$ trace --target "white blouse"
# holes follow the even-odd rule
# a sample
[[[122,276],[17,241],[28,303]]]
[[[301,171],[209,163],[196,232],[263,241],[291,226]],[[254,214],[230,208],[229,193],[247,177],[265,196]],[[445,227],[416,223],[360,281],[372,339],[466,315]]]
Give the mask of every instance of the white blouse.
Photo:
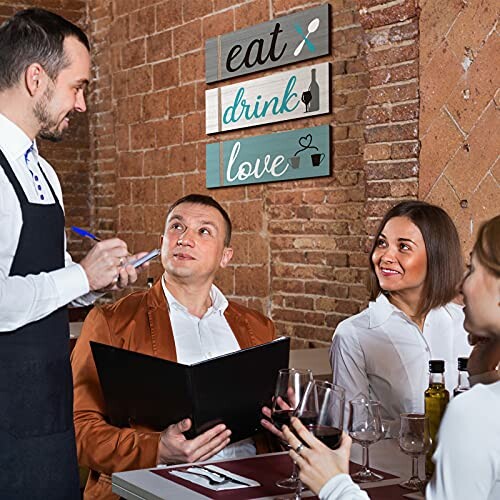
[[[407,315],[390,303],[386,296],[382,294],[375,301],[369,303],[369,307],[360,313],[345,320],[339,324],[335,332],[330,352],[334,383],[346,389],[346,410],[349,400],[364,395],[381,402],[382,417],[389,425],[389,435],[397,435],[400,413],[411,412],[422,413],[424,409],[424,392],[428,386],[428,363],[430,359],[441,359],[445,361],[445,384],[451,396],[458,379],[457,357],[470,355],[471,347],[467,341],[467,334],[463,327],[464,317],[461,306],[453,303],[430,311],[427,315],[422,331]],[[348,422],[346,413],[345,426]]]

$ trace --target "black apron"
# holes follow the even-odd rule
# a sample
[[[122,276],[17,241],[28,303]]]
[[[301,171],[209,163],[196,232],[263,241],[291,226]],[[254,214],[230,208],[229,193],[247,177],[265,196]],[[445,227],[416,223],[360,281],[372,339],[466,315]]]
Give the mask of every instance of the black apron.
[[[71,367],[69,361],[69,326],[66,307],[62,307],[45,317],[10,332],[0,332],[0,500],[71,500],[80,498],[78,472],[72,410],[73,399]],[[0,164],[16,193],[22,210],[22,229],[9,276],[23,276],[56,270],[64,267],[64,213],[50,184],[42,170],[55,200],[54,204],[44,205],[29,203],[23,190],[5,157],[0,150]],[[18,297],[19,303],[23,307],[23,297]]]

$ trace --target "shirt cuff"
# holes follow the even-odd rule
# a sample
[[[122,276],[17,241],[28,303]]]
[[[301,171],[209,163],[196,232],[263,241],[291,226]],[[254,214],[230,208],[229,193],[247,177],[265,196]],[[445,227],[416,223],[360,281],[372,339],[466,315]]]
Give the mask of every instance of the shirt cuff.
[[[51,272],[50,275],[54,281],[58,293],[59,301],[59,306],[64,306],[71,302],[75,299],[89,292],[89,283],[85,272],[79,264],[73,263],[63,268]]]
[[[364,499],[369,498],[366,493],[362,491],[358,485],[354,483],[349,474],[342,473],[331,478],[321,489],[318,495],[320,500],[343,499]]]
[[[469,382],[471,387],[479,383],[485,384],[489,384],[494,383],[500,380],[500,370],[493,370],[474,375],[469,377]]]

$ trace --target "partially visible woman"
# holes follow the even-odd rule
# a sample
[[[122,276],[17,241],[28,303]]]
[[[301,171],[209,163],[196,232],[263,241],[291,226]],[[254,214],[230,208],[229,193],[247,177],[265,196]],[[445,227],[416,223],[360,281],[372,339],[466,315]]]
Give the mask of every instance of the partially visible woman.
[[[468,364],[471,381],[492,382],[487,385],[479,383],[469,391],[452,400],[448,407],[440,427],[438,446],[433,458],[436,464],[435,474],[427,488],[426,495],[427,500],[495,500],[500,498],[500,374],[498,368],[500,361],[500,214],[482,226],[473,250],[470,270],[463,280],[462,289],[465,305],[465,328],[472,333],[469,337],[474,345]],[[283,427],[283,432],[292,449],[290,455],[300,468],[300,479],[322,500],[366,500],[369,496],[354,483],[348,474],[351,440],[344,432],[340,449],[332,451],[311,434],[297,419],[293,417],[292,425],[300,440],[287,428]],[[308,447],[296,448],[303,441]],[[295,452],[299,448],[300,455]]]
[[[443,209],[422,201],[411,200],[399,203],[386,214],[378,228],[370,254],[370,302],[367,309],[339,324],[334,334],[331,349],[331,361],[334,383],[346,389],[346,401],[362,396],[380,401],[383,419],[392,427],[392,435],[399,427],[399,414],[407,412],[424,412],[423,394],[428,385],[428,360],[433,359],[445,359],[445,382],[450,392],[458,379],[457,360],[458,356],[468,356],[470,350],[463,327],[462,307],[451,301],[457,296],[457,288],[463,272],[462,256],[459,238],[453,222]]]
[[[462,284],[465,307],[465,327],[471,334],[471,341],[475,343],[470,359],[469,371],[476,379],[480,373],[487,373],[490,379],[497,381],[487,385],[477,384],[469,391],[452,400],[448,407],[439,430],[438,445],[433,458],[436,465],[435,474],[427,488],[426,495],[427,500],[451,499],[456,500],[500,500],[500,377],[497,369],[500,361],[500,214],[482,226],[479,231],[477,241],[473,249],[470,266]]]

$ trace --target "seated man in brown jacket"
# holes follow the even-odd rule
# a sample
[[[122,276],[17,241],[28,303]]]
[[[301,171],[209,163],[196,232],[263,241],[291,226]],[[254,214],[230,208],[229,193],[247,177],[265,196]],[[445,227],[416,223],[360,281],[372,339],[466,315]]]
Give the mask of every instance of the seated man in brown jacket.
[[[85,491],[85,499],[113,499],[118,497],[111,492],[111,473],[120,471],[152,467],[162,463],[190,462],[217,457],[231,458],[256,454],[256,440],[251,439],[228,445],[231,432],[222,423],[189,441],[182,434],[192,426],[189,418],[170,426],[161,433],[142,428],[117,428],[107,423],[105,405],[89,344],[91,340],[188,364],[273,340],[275,330],[272,322],[260,313],[227,300],[213,283],[217,270],[228,265],[233,252],[230,246],[231,222],[223,208],[211,197],[200,195],[188,195],[174,203],[168,210],[165,230],[162,241],[161,258],[165,273],[150,290],[133,293],[113,304],[94,308],[87,318],[71,358],[74,382],[74,418],[79,464],[91,468]]]

